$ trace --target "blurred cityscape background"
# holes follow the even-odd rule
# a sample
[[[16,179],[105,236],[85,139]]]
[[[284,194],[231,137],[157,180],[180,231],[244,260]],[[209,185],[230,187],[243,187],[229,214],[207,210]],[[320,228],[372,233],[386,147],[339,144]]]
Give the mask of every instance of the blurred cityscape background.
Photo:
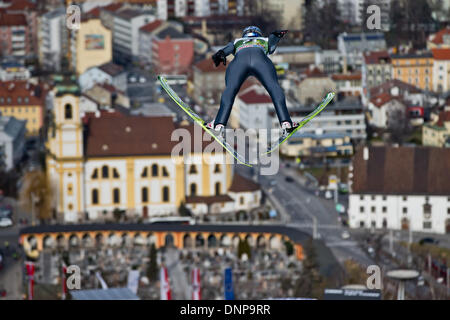
[[[450,0],[95,0],[0,0],[0,299],[258,299],[327,298],[327,289],[368,289],[368,266],[378,266],[381,271],[381,299],[449,299],[450,287]],[[276,175],[261,175],[257,165],[252,168],[223,163],[220,153],[205,160],[200,149],[188,155],[196,162],[173,161],[171,136],[175,129],[196,130],[193,123],[160,87],[156,77],[162,73],[179,96],[207,121],[215,116],[225,84],[225,66],[214,67],[211,55],[241,34],[244,27],[257,24],[267,34],[277,29],[289,29],[272,58],[294,122],[302,119],[332,90],[337,98],[319,115],[280,148],[280,167]],[[256,78],[247,79],[235,100],[229,127],[245,129],[276,129],[280,127],[270,97]],[[69,288],[70,266],[78,267],[80,287]],[[411,271],[398,274],[388,273],[398,269]]]

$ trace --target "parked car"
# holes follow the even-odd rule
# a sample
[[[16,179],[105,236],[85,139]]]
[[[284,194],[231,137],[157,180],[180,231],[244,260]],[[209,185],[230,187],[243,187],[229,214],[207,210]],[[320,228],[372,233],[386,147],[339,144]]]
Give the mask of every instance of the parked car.
[[[419,242],[420,245],[428,244],[432,244],[436,245],[440,242],[439,241],[431,237],[424,237],[426,238],[422,238]]]
[[[294,179],[292,177],[288,176],[285,178],[286,182],[290,182],[290,183],[294,182]]]
[[[9,227],[13,225],[13,223],[11,219],[9,218],[0,218],[0,227]]]
[[[349,239],[350,237],[350,233],[346,230],[344,231],[343,231],[341,235],[342,239]]]

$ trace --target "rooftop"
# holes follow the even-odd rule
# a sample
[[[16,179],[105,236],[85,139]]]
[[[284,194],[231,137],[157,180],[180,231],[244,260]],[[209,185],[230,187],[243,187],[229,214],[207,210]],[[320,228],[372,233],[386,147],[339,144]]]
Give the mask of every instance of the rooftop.
[[[249,91],[248,91],[243,94],[239,95],[239,99],[246,103],[247,104],[269,104],[273,103],[271,98],[266,92],[262,92],[258,90],[254,89],[253,89]]]
[[[172,39],[189,39],[191,38],[190,35],[183,33],[179,31],[175,28],[171,26],[168,26],[170,27],[165,28],[157,33],[156,36],[157,38],[162,39],[166,39],[164,38],[169,37]]]
[[[386,194],[409,195],[450,195],[450,149],[446,148],[422,147],[384,147],[370,147],[368,150],[368,160],[364,160],[363,153],[363,148],[359,148],[356,153],[353,160],[353,193],[360,194]]]
[[[98,67],[99,69],[112,76],[115,76],[124,72],[124,68],[123,67],[112,62],[109,62]]]
[[[157,29],[159,27],[163,24],[163,21],[159,20],[155,20],[155,21],[145,25],[140,28],[140,31],[150,33]]]
[[[450,60],[450,48],[445,48],[440,49],[432,49],[432,53],[435,60]]]
[[[0,82],[0,105],[4,106],[8,105],[15,106],[38,105],[43,105],[45,101],[45,97],[46,91],[44,86],[40,85],[36,85],[32,84],[27,81],[15,80],[17,81],[8,81]]]
[[[450,26],[447,26],[447,27],[439,31],[435,34],[430,37],[432,38],[431,42],[437,45],[439,45],[444,43],[444,38],[445,36],[449,36],[450,38]]]
[[[234,201],[230,196],[226,195],[217,195],[213,196],[190,196],[186,197],[186,202],[187,204],[192,203],[204,203],[208,204],[219,203],[230,202],[234,202]]]
[[[26,18],[24,14],[15,14],[1,13],[0,11],[0,26],[8,27],[15,26],[27,26],[27,23]]]
[[[233,192],[237,193],[242,192],[251,192],[260,190],[260,185],[249,179],[239,174],[235,173],[233,179],[232,183],[229,189],[229,192]]]
[[[383,60],[384,60],[389,63],[391,59],[390,58],[389,53],[385,50],[381,51],[376,51],[364,53],[364,57],[366,64],[378,64]]]

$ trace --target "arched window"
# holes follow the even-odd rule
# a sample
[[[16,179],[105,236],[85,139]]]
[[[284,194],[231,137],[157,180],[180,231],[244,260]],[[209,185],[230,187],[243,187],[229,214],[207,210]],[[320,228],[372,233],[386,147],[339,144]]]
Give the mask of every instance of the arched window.
[[[168,177],[169,175],[169,174],[166,167],[164,166],[162,169],[162,174],[164,177]]]
[[[102,178],[109,178],[109,170],[108,165],[107,167],[106,165],[102,167]]]
[[[163,187],[162,194],[163,192],[163,202],[169,202],[170,200],[169,191],[169,187],[165,186],[167,187]]]
[[[93,179],[97,179],[98,177],[98,169],[95,169],[93,172],[92,176],[90,177]]]
[[[98,204],[99,202],[99,196],[98,191],[97,189],[93,189],[92,192],[92,204]]]
[[[147,187],[143,187],[141,191],[141,195],[142,201],[143,203],[147,203],[148,201],[148,189]]]
[[[144,178],[148,176],[148,171],[147,167],[144,167],[144,168],[141,174],[141,177]]]
[[[119,174],[116,168],[113,168],[113,178],[120,178]]]
[[[221,171],[221,165],[220,164],[216,164],[215,167],[214,173],[220,173]]]
[[[191,165],[190,167],[189,174],[197,174],[197,169],[195,165]]]
[[[215,185],[215,193],[216,195],[220,195],[221,193],[221,183],[219,182],[218,181]]]
[[[159,169],[157,164],[153,164],[155,165],[152,165],[152,175],[153,177],[157,177],[159,173],[158,174]]]
[[[68,185],[68,194],[69,196],[73,195],[73,186],[70,182]]]
[[[197,185],[194,183],[193,182],[190,186],[190,194],[191,196],[195,196],[197,193]]]
[[[72,119],[72,106],[70,104],[66,104],[64,108],[65,119]]]
[[[113,191],[113,203],[117,204],[120,203],[120,190],[118,188],[114,188]]]

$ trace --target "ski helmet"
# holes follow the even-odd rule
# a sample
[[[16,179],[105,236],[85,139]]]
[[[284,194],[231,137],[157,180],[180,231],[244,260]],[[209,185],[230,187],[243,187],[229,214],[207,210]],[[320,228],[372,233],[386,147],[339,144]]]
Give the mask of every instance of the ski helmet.
[[[246,27],[243,31],[243,33],[242,37],[260,37],[262,36],[262,32],[261,32],[260,28],[259,28],[255,26],[248,26],[250,27]]]

